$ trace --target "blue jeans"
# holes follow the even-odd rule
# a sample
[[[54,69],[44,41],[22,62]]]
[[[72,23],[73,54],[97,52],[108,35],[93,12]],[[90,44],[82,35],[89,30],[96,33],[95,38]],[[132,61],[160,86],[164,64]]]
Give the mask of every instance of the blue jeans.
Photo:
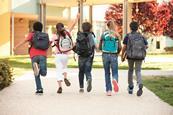
[[[110,74],[110,68],[112,71],[112,78],[116,80],[118,83],[118,56],[117,54],[103,53],[102,56],[104,69],[105,73],[105,77],[106,91],[112,91],[112,86]]]
[[[36,90],[43,90],[41,82],[40,75],[45,76],[46,76],[47,72],[47,58],[44,56],[36,56],[32,58],[32,66],[35,61],[38,65],[39,69],[39,75],[37,76],[35,76]]]
[[[83,57],[79,56],[78,64],[79,70],[79,82],[80,88],[84,88],[84,73],[86,76],[86,80],[91,79],[92,81],[92,77],[91,72],[92,68],[93,58],[91,57]]]

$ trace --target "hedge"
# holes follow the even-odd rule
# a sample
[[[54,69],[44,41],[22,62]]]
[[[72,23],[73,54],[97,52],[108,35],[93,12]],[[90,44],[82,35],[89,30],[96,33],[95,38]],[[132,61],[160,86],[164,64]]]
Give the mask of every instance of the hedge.
[[[10,85],[12,83],[13,79],[12,76],[13,78],[13,70],[10,66],[8,62],[8,60],[0,60],[0,90],[1,90],[6,87]]]

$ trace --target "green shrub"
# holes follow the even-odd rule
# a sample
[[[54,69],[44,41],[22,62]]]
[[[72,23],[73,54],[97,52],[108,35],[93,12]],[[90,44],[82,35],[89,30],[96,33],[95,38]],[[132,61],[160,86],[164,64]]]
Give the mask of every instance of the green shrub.
[[[12,73],[13,71],[8,62],[8,60],[0,60],[0,90],[4,88],[5,87],[9,86],[12,82],[13,78],[12,79],[13,75]]]

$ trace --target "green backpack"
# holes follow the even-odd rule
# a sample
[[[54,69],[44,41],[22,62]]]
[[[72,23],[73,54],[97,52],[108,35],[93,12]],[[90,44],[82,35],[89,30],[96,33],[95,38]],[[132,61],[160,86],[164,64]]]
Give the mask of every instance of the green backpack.
[[[116,38],[113,36],[110,35],[112,34],[111,31],[105,31],[102,36],[103,43],[102,46],[102,50],[103,52],[112,53],[118,53],[118,42],[119,42],[118,38]]]

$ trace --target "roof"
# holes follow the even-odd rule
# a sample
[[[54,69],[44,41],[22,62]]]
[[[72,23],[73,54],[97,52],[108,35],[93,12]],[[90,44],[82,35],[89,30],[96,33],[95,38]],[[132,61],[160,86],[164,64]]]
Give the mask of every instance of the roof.
[[[62,7],[66,7],[77,6],[78,4],[78,0],[45,0],[48,5],[58,6]],[[83,0],[85,1],[84,4],[85,5],[97,5],[110,4],[119,3],[123,3],[124,0]],[[126,0],[131,3],[140,2],[145,2],[154,1],[156,0]]]

